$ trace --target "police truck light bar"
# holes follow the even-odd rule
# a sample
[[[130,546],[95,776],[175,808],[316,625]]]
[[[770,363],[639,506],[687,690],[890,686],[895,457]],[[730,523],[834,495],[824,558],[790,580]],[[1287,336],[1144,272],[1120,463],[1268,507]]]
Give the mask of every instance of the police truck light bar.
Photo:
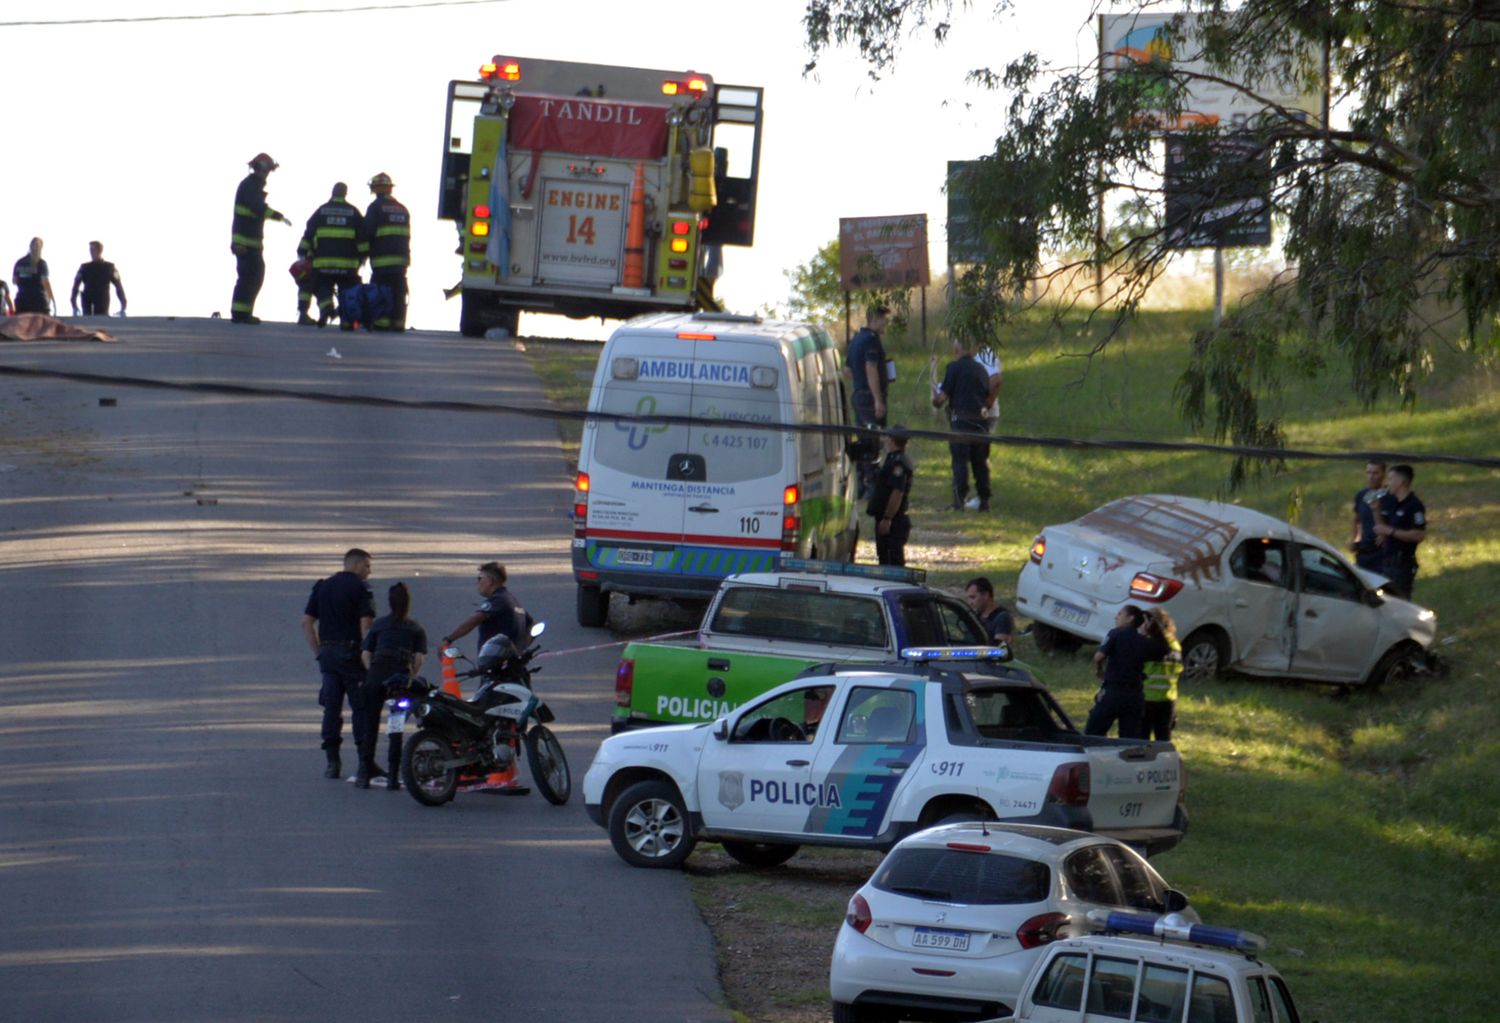
[[[812,574],[852,576],[918,585],[922,584],[927,576],[925,570],[893,566],[876,566],[782,556],[777,565],[781,571]]]
[[[1004,645],[990,646],[944,647],[906,647],[901,650],[901,658],[912,662],[998,660],[1010,660],[1010,650]]]
[[[1268,944],[1264,938],[1251,932],[1202,924],[1189,923],[1184,918],[1173,916],[1152,916],[1104,910],[1090,910],[1087,915],[1089,920],[1097,929],[1159,937],[1163,939],[1223,948],[1251,954],[1261,952]]]

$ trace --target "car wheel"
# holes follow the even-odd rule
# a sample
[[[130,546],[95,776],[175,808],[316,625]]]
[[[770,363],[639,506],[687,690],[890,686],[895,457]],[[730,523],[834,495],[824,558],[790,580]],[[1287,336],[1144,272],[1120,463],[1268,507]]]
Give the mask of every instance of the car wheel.
[[[1036,621],[1032,626],[1031,635],[1039,650],[1045,653],[1069,653],[1079,648],[1082,640],[1053,626]]]
[[[1206,681],[1223,675],[1227,667],[1228,657],[1227,643],[1223,634],[1214,628],[1205,627],[1196,630],[1182,643],[1183,681]]]
[[[682,798],[673,785],[664,781],[650,780],[633,784],[618,796],[610,811],[608,831],[612,846],[620,857],[633,866],[648,868],[674,868],[680,866],[692,851],[696,841],[691,832]]]
[[[786,862],[799,851],[800,846],[793,844],[730,841],[724,841],[722,845],[726,853],[741,864],[754,868],[768,868],[778,866]]]
[[[1367,686],[1371,689],[1398,686],[1408,682],[1416,673],[1414,658],[1418,651],[1409,644],[1402,644],[1387,652],[1377,663],[1366,680]]]
[[[586,627],[602,627],[607,623],[610,597],[609,593],[596,586],[578,585],[577,590],[577,618],[580,625]]]

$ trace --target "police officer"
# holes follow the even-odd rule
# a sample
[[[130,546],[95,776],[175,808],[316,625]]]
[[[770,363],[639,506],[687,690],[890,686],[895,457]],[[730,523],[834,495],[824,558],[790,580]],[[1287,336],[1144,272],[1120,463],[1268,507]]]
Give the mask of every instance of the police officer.
[[[388,316],[377,316],[373,323],[374,330],[404,331],[408,294],[407,273],[410,262],[410,225],[408,209],[392,196],[393,180],[384,172],[375,175],[369,182],[370,191],[376,195],[364,214],[364,227],[373,283],[389,291],[393,306]]]
[[[388,745],[388,774],[375,764],[375,748],[378,741],[380,713],[386,697],[385,681],[398,672],[413,676],[419,674],[427,649],[427,635],[422,625],[410,616],[411,599],[409,590],[403,582],[396,582],[388,591],[390,613],[375,620],[366,633],[363,643],[363,658],[368,671],[362,696],[366,721],[359,751],[360,760],[355,783],[357,788],[368,788],[372,778],[387,775],[387,787],[394,792],[400,789],[399,770],[402,748],[401,732],[391,732]]]
[[[1374,533],[1383,540],[1384,557],[1380,571],[1391,580],[1386,590],[1407,599],[1411,598],[1415,575],[1419,566],[1416,555],[1418,546],[1425,539],[1426,523],[1424,504],[1412,489],[1414,470],[1409,464],[1393,465],[1387,472],[1385,482],[1388,495],[1381,507],[1383,520],[1374,526]]]
[[[1384,551],[1374,530],[1376,519],[1384,503],[1388,504],[1384,480],[1387,468],[1383,461],[1372,460],[1366,463],[1365,471],[1367,486],[1356,493],[1353,502],[1352,533],[1349,547],[1355,556],[1356,565],[1367,570],[1380,571]]]
[[[360,285],[359,272],[366,249],[363,231],[363,219],[357,208],[347,201],[347,184],[339,182],[333,186],[329,200],[317,209],[308,220],[298,251],[312,262],[313,292],[319,307],[318,327],[325,326],[335,316],[334,293],[337,287],[340,303],[345,302],[349,289]],[[341,330],[353,330],[353,321],[341,318]]]
[[[898,424],[882,435],[883,458],[873,480],[871,496],[866,510],[875,520],[875,541],[878,564],[905,566],[904,548],[910,534],[911,525],[907,512],[915,464],[906,452],[909,434],[903,425]]]
[[[251,170],[237,188],[232,226],[231,251],[236,256],[237,278],[231,302],[231,320],[236,323],[257,324],[261,321],[253,315],[253,308],[264,280],[265,266],[263,251],[264,220],[271,219],[290,224],[290,219],[266,204],[265,187],[269,173],[279,166],[269,155],[260,152],[249,163]]]
[[[327,762],[324,777],[336,780],[341,776],[342,709],[346,696],[351,706],[351,725],[355,743],[362,745],[366,721],[361,690],[366,674],[361,657],[361,642],[375,618],[374,598],[366,582],[371,572],[371,555],[361,548],[352,548],[344,555],[343,570],[314,584],[304,610],[302,622],[305,636],[321,668],[320,704],[323,708],[321,735]]]
[[[1115,627],[1109,631],[1094,656],[1094,663],[1101,685],[1085,726],[1085,733],[1091,735],[1107,735],[1111,727],[1118,721],[1120,738],[1145,738],[1145,711],[1144,688],[1146,665],[1150,662],[1164,660],[1169,652],[1166,642],[1158,636],[1147,636],[1142,630],[1145,614],[1139,607],[1127,604],[1120,608],[1115,617]]]
[[[852,377],[851,401],[857,425],[867,428],[884,427],[887,420],[887,398],[889,383],[888,359],[883,346],[882,334],[889,321],[890,309],[884,305],[872,305],[868,310],[865,326],[854,335],[848,346],[846,370]],[[863,498],[870,497],[875,471],[874,459],[862,456],[857,464],[858,495]]]
[[[477,627],[479,631],[478,644],[480,648],[495,635],[504,634],[519,648],[525,645],[533,619],[506,587],[507,575],[505,567],[497,562],[491,561],[479,566],[476,587],[482,599],[477,609],[440,641],[444,649]]]

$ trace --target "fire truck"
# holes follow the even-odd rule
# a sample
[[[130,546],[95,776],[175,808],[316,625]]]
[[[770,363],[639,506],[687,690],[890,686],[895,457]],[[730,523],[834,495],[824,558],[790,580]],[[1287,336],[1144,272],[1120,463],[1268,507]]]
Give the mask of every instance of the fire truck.
[[[515,333],[520,311],[625,319],[642,313],[720,308],[712,295],[725,245],[752,245],[762,118],[762,88],[719,84],[705,74],[497,56],[481,67],[479,80],[449,82],[439,217],[456,223],[462,264],[460,329],[465,336],[481,336],[493,326]]]

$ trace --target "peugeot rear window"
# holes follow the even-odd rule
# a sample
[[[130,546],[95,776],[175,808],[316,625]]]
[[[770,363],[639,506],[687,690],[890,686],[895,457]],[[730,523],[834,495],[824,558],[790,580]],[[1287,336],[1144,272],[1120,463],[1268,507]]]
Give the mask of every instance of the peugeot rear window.
[[[891,893],[971,905],[995,905],[1026,904],[1044,900],[1050,891],[1051,873],[1047,864],[1009,855],[938,848],[911,847],[895,849],[879,867],[872,882],[877,888]]]
[[[878,599],[825,593],[746,586],[729,589],[720,601],[709,628],[710,632],[823,644],[883,648],[888,645],[884,616]]]

